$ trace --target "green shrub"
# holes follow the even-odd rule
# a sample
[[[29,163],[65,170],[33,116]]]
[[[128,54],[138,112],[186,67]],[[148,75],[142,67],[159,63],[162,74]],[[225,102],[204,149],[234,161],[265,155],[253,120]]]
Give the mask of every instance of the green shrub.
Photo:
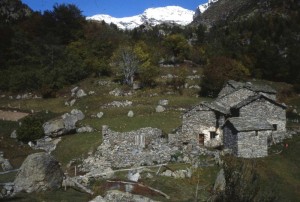
[[[41,117],[35,116],[30,115],[30,116],[25,117],[22,122],[22,124],[17,130],[17,139],[23,142],[27,142],[39,139],[43,137],[44,137],[44,133],[42,125],[43,125],[43,120]]]

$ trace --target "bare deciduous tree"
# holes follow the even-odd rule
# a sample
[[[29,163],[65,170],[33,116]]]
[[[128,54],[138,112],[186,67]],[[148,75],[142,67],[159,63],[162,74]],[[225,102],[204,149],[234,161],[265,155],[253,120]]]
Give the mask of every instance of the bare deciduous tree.
[[[114,63],[121,71],[123,75],[125,84],[131,85],[133,84],[134,76],[134,75],[137,71],[141,62],[138,56],[135,52],[133,47],[125,46],[121,47],[114,53],[113,60]]]

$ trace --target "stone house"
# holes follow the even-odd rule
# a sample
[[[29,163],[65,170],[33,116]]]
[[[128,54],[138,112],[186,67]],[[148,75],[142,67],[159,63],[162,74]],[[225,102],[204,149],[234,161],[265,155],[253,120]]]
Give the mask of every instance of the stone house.
[[[273,130],[273,126],[265,120],[258,119],[254,118],[247,118],[236,117],[232,118],[228,118],[223,127],[224,137],[224,147],[230,149],[234,155],[240,157],[249,158],[253,158],[264,157],[268,155],[268,137],[272,134]]]
[[[194,107],[183,115],[181,131],[179,138],[184,144],[195,143],[208,147],[215,148],[223,145],[225,148],[234,149],[236,155],[246,157],[259,157],[264,156],[263,152],[259,151],[260,154],[245,152],[238,153],[237,151],[242,151],[241,147],[246,147],[251,145],[251,140],[254,145],[258,145],[251,136],[250,134],[255,134],[257,130],[262,144],[265,144],[264,148],[268,148],[268,144],[281,142],[285,137],[286,131],[286,116],[285,111],[286,107],[276,101],[276,91],[269,86],[253,84],[249,82],[244,83],[233,81],[228,81],[224,86],[215,100],[209,103],[204,102]],[[237,141],[232,141],[232,137],[233,133],[237,139],[241,134],[245,135],[246,134],[250,135],[248,139],[250,141],[248,144]],[[247,124],[252,127],[253,131],[245,131],[244,129]],[[259,126],[255,127],[255,124],[260,122],[264,123],[265,128]],[[224,130],[226,123],[231,124],[231,130],[228,129]],[[232,146],[233,143],[237,143],[235,147]],[[231,144],[225,144],[225,142],[231,142]],[[249,123],[250,119],[254,123]],[[272,126],[272,129],[270,133],[270,126]],[[247,135],[240,137],[248,137]],[[243,120],[245,123],[241,124]],[[234,148],[240,148],[238,150]]]
[[[218,105],[218,103],[214,102],[211,103],[203,102],[192,109],[183,115],[182,127],[181,130],[181,141],[185,144],[191,143],[191,142],[202,145],[206,147],[217,147],[222,145],[222,134],[221,127],[224,123],[227,112],[222,106]]]

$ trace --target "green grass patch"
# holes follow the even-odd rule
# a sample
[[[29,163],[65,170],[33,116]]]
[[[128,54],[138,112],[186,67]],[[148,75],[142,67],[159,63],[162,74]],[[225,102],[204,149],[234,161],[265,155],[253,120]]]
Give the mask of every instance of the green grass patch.
[[[65,170],[67,164],[73,159],[77,158],[84,157],[86,156],[88,152],[93,151],[101,144],[102,140],[102,138],[101,133],[97,132],[93,132],[91,133],[83,133],[72,135],[70,135],[62,137],[62,141],[58,144],[56,150],[52,153],[55,157],[62,165]]]
[[[68,98],[58,97],[60,98],[42,99],[28,99],[20,100],[12,100],[0,99],[0,105],[3,107],[7,107],[9,103],[9,105],[10,107],[15,108],[32,111],[30,110],[39,111],[47,111],[45,110],[51,111],[55,113],[63,113],[69,111],[67,107],[64,104],[67,99]]]
[[[142,180],[143,183],[162,191],[170,196],[172,199],[168,200],[162,197],[155,197],[152,199],[163,201],[181,202],[188,201],[205,201],[209,198],[211,187],[212,189],[217,174],[220,169],[216,166],[212,167],[200,168],[194,170],[193,174],[191,178],[180,179],[176,179],[169,177],[160,176],[156,176],[152,179]],[[169,164],[168,167],[173,168],[182,169],[186,169],[186,165],[179,164],[181,165],[174,164],[176,165]],[[199,188],[197,200],[196,198],[196,193],[197,183]]]
[[[121,132],[127,132],[132,130],[136,130],[140,128],[147,127],[152,127],[162,129],[165,133],[169,133],[181,124],[181,112],[174,111],[170,111],[161,113],[156,113],[154,112],[150,114],[145,115],[143,114],[139,114],[139,111],[134,110],[135,116],[132,118],[127,117],[128,110],[121,113],[114,115],[114,113],[105,113],[103,118],[99,119],[95,118],[91,119],[85,119],[80,123],[84,125],[89,125],[101,131],[102,125],[107,125],[113,130]]]

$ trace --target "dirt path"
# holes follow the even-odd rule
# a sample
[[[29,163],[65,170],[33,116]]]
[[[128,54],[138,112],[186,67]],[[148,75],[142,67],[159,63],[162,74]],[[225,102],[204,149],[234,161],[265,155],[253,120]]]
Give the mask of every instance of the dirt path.
[[[15,121],[17,121],[22,118],[28,115],[28,113],[19,112],[11,111],[4,111],[0,110],[0,120]]]

